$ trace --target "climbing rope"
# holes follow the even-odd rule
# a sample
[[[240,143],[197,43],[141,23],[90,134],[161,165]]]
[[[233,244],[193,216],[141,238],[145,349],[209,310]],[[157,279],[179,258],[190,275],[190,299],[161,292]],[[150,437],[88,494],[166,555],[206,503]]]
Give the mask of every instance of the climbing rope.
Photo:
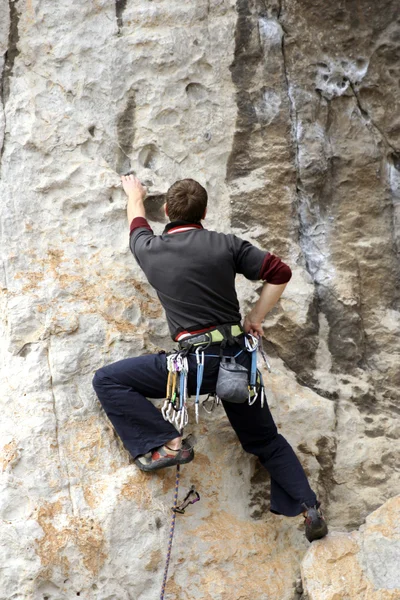
[[[170,529],[167,556],[163,579],[160,600],[164,600],[165,591],[171,554],[173,538],[174,534],[176,517],[177,514],[185,514],[185,510],[189,504],[194,504],[200,500],[200,495],[196,490],[194,485],[192,485],[189,491],[179,506],[177,505],[180,476],[180,465],[177,464],[176,478],[174,498],[174,505],[172,508],[172,517]]]
[[[171,555],[172,545],[175,527],[176,515],[175,508],[176,510],[178,499],[178,495],[180,476],[180,466],[181,465],[177,464],[176,477],[175,487],[174,502],[170,529],[169,536],[169,541],[166,562],[163,579],[160,600],[164,600],[165,591],[167,580],[169,566]]]

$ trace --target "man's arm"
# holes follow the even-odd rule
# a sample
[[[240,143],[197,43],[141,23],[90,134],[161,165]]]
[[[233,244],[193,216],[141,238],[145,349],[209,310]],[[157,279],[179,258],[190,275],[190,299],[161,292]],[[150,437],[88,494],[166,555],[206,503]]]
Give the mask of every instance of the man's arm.
[[[143,201],[146,195],[146,189],[134,175],[121,176],[122,185],[124,190],[128,197],[127,212],[128,223],[131,224],[134,218],[141,217],[145,218],[145,209]]]
[[[250,334],[262,336],[263,332],[262,324],[265,317],[270,310],[275,306],[282,294],[287,284],[288,283],[278,284],[278,285],[266,282],[264,285],[259,298],[250,312],[244,319],[243,327],[245,332]]]
[[[243,323],[243,327],[246,333],[262,336],[263,334],[262,323],[267,313],[276,305],[292,275],[290,267],[286,264],[278,257],[268,252],[266,253],[255,247],[248,242],[234,236],[233,241],[236,248],[235,262],[238,273],[244,274],[248,279],[253,280],[261,279],[265,281],[262,291],[258,300],[250,312],[245,318]]]

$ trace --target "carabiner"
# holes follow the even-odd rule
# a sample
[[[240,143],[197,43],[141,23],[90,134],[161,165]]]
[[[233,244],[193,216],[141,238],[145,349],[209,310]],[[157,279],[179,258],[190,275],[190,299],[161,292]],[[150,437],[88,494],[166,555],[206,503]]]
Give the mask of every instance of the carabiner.
[[[258,349],[259,343],[259,339],[255,336],[251,334],[248,333],[245,337],[245,342],[246,348],[248,352],[253,352]]]
[[[195,410],[195,419],[197,424],[199,421],[199,400],[201,387],[203,379],[204,371],[204,365],[205,357],[203,348],[200,346],[195,350],[197,366],[196,385]]]
[[[170,403],[170,400],[167,398],[164,403],[161,409],[162,415],[164,419],[164,420],[168,421],[169,420],[167,414],[167,409]]]
[[[256,387],[257,386],[251,386],[251,389],[249,386],[249,391],[248,402],[249,406],[252,406],[256,401],[258,397],[258,393]],[[255,396],[251,397],[251,390],[253,391],[254,395]]]
[[[188,413],[185,405],[181,410],[180,428],[180,430],[181,432],[188,423]]]
[[[268,358],[264,350],[262,342],[259,345],[259,350],[263,360],[267,368],[268,372],[270,372],[272,371],[271,366],[269,362]]]
[[[202,346],[199,346],[195,351],[196,357],[196,361],[198,365],[204,365],[204,351]],[[201,358],[200,355],[200,351],[201,353]]]

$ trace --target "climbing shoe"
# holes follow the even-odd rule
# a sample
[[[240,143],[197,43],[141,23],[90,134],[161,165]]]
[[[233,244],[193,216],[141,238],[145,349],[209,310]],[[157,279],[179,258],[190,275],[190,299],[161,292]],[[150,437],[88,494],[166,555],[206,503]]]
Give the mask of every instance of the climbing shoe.
[[[303,514],[305,519],[305,534],[308,541],[311,542],[315,540],[320,539],[326,536],[328,532],[328,528],[320,509],[320,504],[318,501],[315,506],[309,507],[304,503],[303,506],[305,510]]]
[[[194,458],[194,452],[193,447],[187,439],[183,439],[182,442],[182,447],[176,451],[171,449],[164,445],[151,451],[150,453],[137,457],[134,461],[137,467],[144,471],[152,471],[180,464],[185,464],[191,462]]]

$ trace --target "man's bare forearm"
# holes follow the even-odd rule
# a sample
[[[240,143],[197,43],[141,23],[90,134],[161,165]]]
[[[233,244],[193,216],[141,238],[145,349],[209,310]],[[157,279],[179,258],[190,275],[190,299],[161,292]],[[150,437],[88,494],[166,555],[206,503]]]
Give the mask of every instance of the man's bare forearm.
[[[127,215],[129,226],[133,219],[137,217],[146,217],[144,203],[142,197],[136,194],[129,194],[128,197],[127,211]]]
[[[280,298],[287,284],[282,284],[276,285],[269,283],[264,283],[260,296],[250,313],[255,320],[262,322],[268,313],[276,304]]]
[[[277,303],[286,287],[287,283],[277,285],[269,283],[265,283],[262,290],[259,298],[248,315],[245,317],[244,324],[244,328],[245,332],[254,334],[263,335],[262,324],[267,314]]]

